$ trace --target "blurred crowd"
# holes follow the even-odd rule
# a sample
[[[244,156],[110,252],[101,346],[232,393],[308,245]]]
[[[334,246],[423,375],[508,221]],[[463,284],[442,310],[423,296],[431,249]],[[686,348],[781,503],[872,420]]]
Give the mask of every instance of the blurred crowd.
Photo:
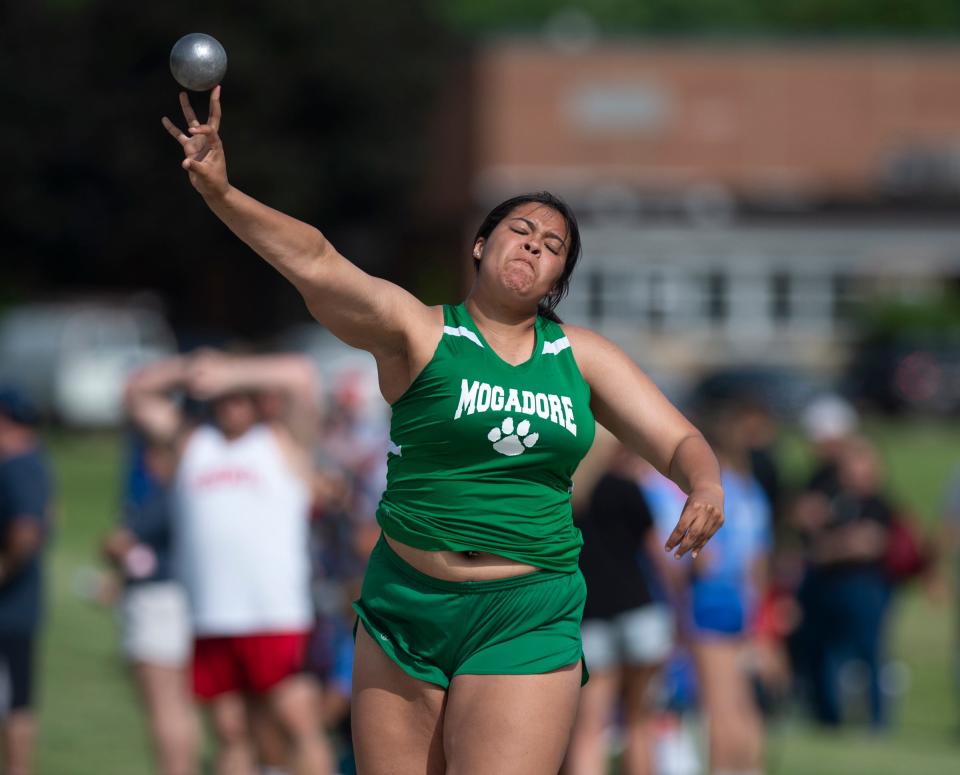
[[[196,699],[205,710],[215,742],[217,773],[327,773],[351,770],[349,707],[353,641],[351,603],[357,596],[366,558],[380,534],[373,514],[385,483],[389,419],[370,369],[347,364],[324,383],[307,358],[296,355],[238,356],[204,350],[155,362],[134,374],[126,389],[126,405],[131,425],[123,520],[104,543],[104,551],[125,583],[120,605],[125,655],[133,665],[150,725],[161,773],[196,773],[199,748],[193,706]]]
[[[792,483],[781,469],[779,449],[784,430],[762,397],[745,390],[704,396],[688,408],[721,460],[727,522],[697,558],[674,563],[661,548],[685,499],[682,491],[614,442],[590,496],[579,512],[585,540],[582,567],[588,582],[588,600],[583,627],[584,649],[592,680],[585,687],[567,765],[570,775],[600,774],[611,753],[619,753],[622,774],[692,775],[703,772],[747,775],[767,771],[769,728],[786,716],[804,715],[825,728],[859,724],[879,733],[888,728],[903,690],[903,665],[892,658],[887,643],[898,591],[912,580],[935,592],[943,583],[932,539],[924,537],[913,517],[890,495],[886,470],[876,445],[864,435],[856,409],[839,395],[820,395],[804,407],[799,424],[810,465],[806,477]],[[955,483],[947,497],[941,556],[956,552],[959,485]]]
[[[374,512],[386,480],[389,417],[372,369],[350,362],[321,377],[309,359],[294,354],[237,355],[205,350],[158,360],[134,373],[126,387],[126,463],[120,487],[121,517],[101,546],[114,582],[122,651],[132,670],[160,774],[187,775],[201,771],[201,717],[206,717],[214,744],[215,773],[353,773],[349,718],[355,600],[369,553],[380,535]],[[626,775],[753,774],[765,771],[765,729],[785,714],[805,713],[824,726],[860,723],[880,732],[892,722],[899,687],[886,642],[899,588],[914,579],[941,586],[933,551],[908,513],[890,496],[883,461],[851,405],[836,395],[820,396],[805,408],[799,422],[812,463],[806,480],[787,482],[778,448],[783,429],[761,396],[742,391],[701,396],[689,409],[722,462],[727,523],[696,559],[676,560],[662,550],[683,506],[684,495],[668,480],[610,439],[596,445],[578,477],[575,514],[584,536],[581,566],[589,587],[583,626],[584,651],[589,673],[564,770],[567,775],[600,775],[613,760]],[[0,390],[0,651],[6,773],[29,773],[34,731],[31,707],[34,641],[40,620],[42,550],[49,534],[50,475],[29,399],[15,390]],[[960,545],[960,476],[946,495],[941,550],[947,556]]]

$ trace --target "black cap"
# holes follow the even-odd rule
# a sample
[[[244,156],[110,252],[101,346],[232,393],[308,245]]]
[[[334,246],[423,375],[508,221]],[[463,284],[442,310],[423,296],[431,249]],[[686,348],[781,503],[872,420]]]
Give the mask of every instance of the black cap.
[[[39,424],[40,419],[40,413],[36,405],[19,389],[11,385],[0,385],[0,414],[18,424],[31,426]]]

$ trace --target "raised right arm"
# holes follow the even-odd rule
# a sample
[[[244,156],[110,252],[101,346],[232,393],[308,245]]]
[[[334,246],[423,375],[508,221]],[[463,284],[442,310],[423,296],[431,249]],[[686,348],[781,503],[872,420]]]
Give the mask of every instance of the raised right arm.
[[[216,215],[243,241],[291,282],[301,294],[313,316],[347,344],[369,351],[380,361],[403,355],[420,326],[429,327],[434,320],[431,310],[399,286],[368,275],[337,252],[318,229],[271,208],[236,189],[228,181],[223,147],[218,132],[221,119],[220,86],[211,91],[209,116],[206,124],[200,124],[184,92],[179,99],[189,129],[184,133],[165,117],[162,123],[184,150],[183,168],[189,173],[190,181]]]
[[[142,433],[154,442],[171,443],[177,440],[184,427],[184,417],[179,407],[170,395],[175,388],[185,387],[188,373],[188,358],[177,356],[153,363],[134,373],[127,381],[124,398],[127,415]]]
[[[313,317],[347,344],[372,352],[376,356],[397,354],[405,349],[410,325],[426,319],[429,309],[401,287],[366,273],[341,255],[318,229],[263,204],[230,185],[224,192],[204,197],[212,211],[241,239],[292,283],[300,293]]]

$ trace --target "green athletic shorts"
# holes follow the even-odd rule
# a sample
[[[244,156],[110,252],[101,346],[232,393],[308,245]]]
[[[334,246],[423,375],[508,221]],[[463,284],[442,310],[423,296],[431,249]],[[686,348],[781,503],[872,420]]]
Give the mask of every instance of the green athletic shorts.
[[[580,626],[587,588],[581,572],[565,573],[542,570],[517,576],[487,581],[455,582],[438,579],[419,572],[398,556],[381,536],[370,558],[359,599],[352,606],[369,635],[400,668],[415,678],[447,688],[453,676],[460,674],[510,675],[546,673],[583,660]],[[587,681],[587,672],[584,664],[582,683]]]

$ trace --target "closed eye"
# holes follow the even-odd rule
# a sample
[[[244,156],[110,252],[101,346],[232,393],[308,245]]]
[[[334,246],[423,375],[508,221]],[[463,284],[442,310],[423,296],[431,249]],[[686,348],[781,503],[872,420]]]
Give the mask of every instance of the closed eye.
[[[523,218],[517,218],[521,225],[513,225],[509,226],[510,230],[519,235],[528,236],[533,232],[533,225]],[[560,244],[543,242],[545,246],[553,255],[558,255],[563,247],[564,243],[561,239]],[[546,235],[546,239],[559,239],[551,233]],[[528,226],[525,230],[524,226]]]

